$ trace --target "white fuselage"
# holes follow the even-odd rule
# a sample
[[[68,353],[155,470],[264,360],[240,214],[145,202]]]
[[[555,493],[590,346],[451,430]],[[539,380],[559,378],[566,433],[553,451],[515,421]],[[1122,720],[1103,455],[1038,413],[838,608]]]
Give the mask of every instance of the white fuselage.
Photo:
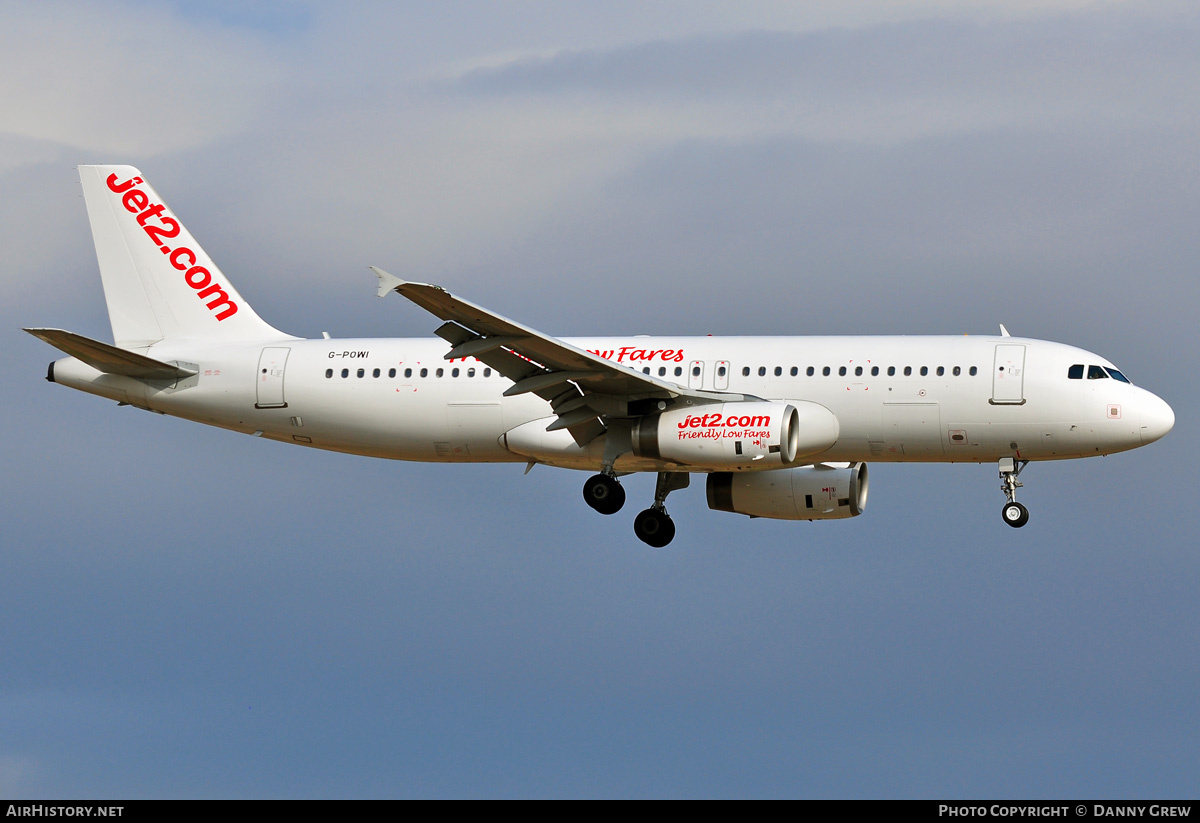
[[[618,474],[657,472],[653,504],[634,518],[634,533],[649,546],[663,548],[676,533],[664,502],[671,492],[689,485],[689,472],[705,472],[709,508],[756,517],[797,520],[838,519],[860,515],[867,501],[869,462],[996,462],[1007,502],[1001,512],[1008,526],[1025,526],[1029,511],[1016,500],[1017,478],[1029,461],[1101,455],[1134,448],[1166,435],[1175,421],[1169,405],[1134,385],[1102,357],[1067,345],[1009,336],[1002,326],[1000,337],[638,337],[561,340],[428,283],[406,281],[374,266],[379,298],[395,292],[441,321],[432,339],[303,339],[283,334],[259,316],[135,167],[110,165],[79,168],[113,332],[113,345],[60,329],[25,329],[69,356],[51,364],[48,379],[129,405],[284,442],[389,459],[447,462],[529,462],[597,472],[583,484],[583,500],[599,514],[614,515],[626,501]]]
[[[688,388],[820,404],[835,415],[839,432],[833,447],[804,461],[989,462],[1005,457],[1040,460],[1093,456],[1134,448],[1164,435],[1174,421],[1169,406],[1150,392],[1113,378],[1087,379],[1088,367],[1112,365],[1095,354],[1063,344],[1015,337],[851,336],[843,337],[648,337],[573,339],[566,342]],[[581,450],[565,431],[541,434],[554,417],[548,403],[533,394],[503,397],[512,382],[474,359],[444,361],[449,345],[440,339],[284,339],[252,346],[171,340],[144,351],[159,361],[192,364],[199,374],[177,384],[157,384],[99,372],[71,357],[54,363],[54,381],[158,412],[290,443],[391,459],[452,462],[535,461],[594,471],[602,467],[603,437]],[[615,466],[619,471],[660,470],[668,465],[625,454]],[[1072,365],[1083,365],[1083,378],[1067,377]],[[510,439],[505,435],[519,429],[526,434]]]

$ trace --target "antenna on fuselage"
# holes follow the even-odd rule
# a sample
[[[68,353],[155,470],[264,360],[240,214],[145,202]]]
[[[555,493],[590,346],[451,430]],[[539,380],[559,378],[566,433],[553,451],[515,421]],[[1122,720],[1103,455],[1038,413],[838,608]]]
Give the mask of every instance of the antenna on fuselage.
[[[999,324],[1000,332],[1002,337],[1012,337],[1008,331],[1003,323]]]

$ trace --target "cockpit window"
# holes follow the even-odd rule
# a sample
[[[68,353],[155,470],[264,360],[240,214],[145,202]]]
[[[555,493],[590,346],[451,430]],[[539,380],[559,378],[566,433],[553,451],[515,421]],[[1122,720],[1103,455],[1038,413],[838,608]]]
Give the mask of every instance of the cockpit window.
[[[1131,383],[1121,372],[1114,368],[1106,367],[1105,369],[1112,378],[1125,383]]]
[[[1107,379],[1108,375],[1102,366],[1090,365],[1088,368],[1088,374],[1087,376],[1089,380],[1098,379]]]
[[[1077,380],[1083,378],[1084,368],[1084,364],[1076,364],[1069,367],[1068,374],[1068,378]]]

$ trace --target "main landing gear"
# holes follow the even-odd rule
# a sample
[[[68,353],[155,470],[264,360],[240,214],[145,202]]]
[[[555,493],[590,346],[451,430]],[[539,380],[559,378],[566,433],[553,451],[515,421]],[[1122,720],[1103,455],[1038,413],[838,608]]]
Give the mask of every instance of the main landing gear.
[[[665,507],[665,500],[671,491],[685,488],[689,485],[690,477],[686,472],[659,472],[657,478],[654,502],[651,507],[639,513],[634,522],[634,534],[645,543],[655,548],[662,548],[669,544],[675,536],[675,526]],[[623,488],[613,474],[600,473],[591,477],[584,485],[583,496],[588,505],[602,514],[614,514],[622,508],[626,496]]]
[[[605,515],[615,514],[623,507],[626,497],[625,491],[614,475],[602,473],[593,476],[586,481],[583,490],[583,496],[588,505],[598,512]]]
[[[655,548],[662,548],[669,544],[675,536],[675,527],[673,521],[665,509],[665,500],[671,491],[686,488],[690,482],[690,476],[685,472],[659,472],[657,477],[654,503],[635,518],[634,525],[635,535],[645,543]]]
[[[1027,508],[1016,500],[1016,489],[1023,486],[1016,478],[1028,464],[1029,460],[1017,460],[1013,458],[1002,458],[999,462],[999,475],[1003,482],[1000,489],[1006,494],[1007,501],[1002,509],[1002,519],[1009,525],[1015,528],[1019,528],[1025,525],[1029,519],[1029,513]]]

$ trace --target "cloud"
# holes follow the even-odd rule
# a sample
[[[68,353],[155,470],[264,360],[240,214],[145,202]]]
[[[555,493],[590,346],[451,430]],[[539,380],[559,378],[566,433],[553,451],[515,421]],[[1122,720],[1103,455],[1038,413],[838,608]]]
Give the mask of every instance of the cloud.
[[[767,31],[642,43],[606,51],[573,51],[471,70],[447,81],[448,87],[472,98],[538,101],[549,107],[602,101],[662,110],[677,126],[677,137],[784,133],[816,139],[888,142],[977,129],[1070,127],[1138,116],[1157,122],[1196,124],[1196,107],[1188,104],[1200,90],[1200,27],[1190,15],[1173,18],[1169,23],[1117,15],[1079,14],[1032,21],[1000,22],[928,21],[803,33]],[[680,109],[698,114],[680,118]]]
[[[7,7],[0,31],[0,70],[6,78],[0,157],[17,141],[40,142],[73,148],[85,161],[163,155],[205,144],[243,129],[254,117],[265,94],[280,77],[280,67],[257,40],[238,31],[217,26],[185,22],[162,7],[147,5],[73,3]],[[0,173],[21,160],[21,155],[0,161]]]
[[[1197,127],[1200,90],[1200,29],[1191,18],[1140,16],[1090,9],[1072,15],[1008,21],[920,21],[803,33],[754,31],[643,42],[615,48],[565,51],[429,78],[400,75],[372,79],[378,96],[331,100],[329,116],[294,126],[306,133],[305,145],[353,142],[361,151],[328,154],[308,172],[321,191],[336,195],[342,180],[359,180],[354,207],[342,213],[357,220],[369,210],[395,228],[392,235],[415,268],[435,272],[480,263],[579,204],[593,201],[605,187],[679,148],[705,141],[726,146],[731,157],[752,156],[771,142],[805,141],[832,146],[877,145],[899,149],[915,141],[996,135],[979,146],[1003,146],[1004,135],[1043,134],[1058,142],[1094,143],[1103,136],[1162,130],[1177,136]],[[322,214],[329,238],[355,232],[348,219]],[[305,161],[286,143],[273,162],[298,167]]]
[[[590,202],[616,211],[640,208],[611,201],[612,187],[680,150],[708,141],[737,167],[772,144],[878,145],[904,152],[913,141],[1033,132],[1089,144],[1103,134],[1196,129],[1200,83],[1200,35],[1195,21],[1164,6],[1147,13],[1107,5],[1047,16],[992,16],[994,3],[977,19],[902,19],[941,10],[938,4],[908,4],[895,24],[882,7],[846,29],[738,31],[716,6],[703,12],[711,33],[629,42],[632,31],[654,34],[670,30],[660,19],[614,28],[614,45],[529,52],[536,39],[588,40],[550,11],[540,27],[519,27],[506,11],[484,4],[463,13],[495,36],[469,34],[440,48],[378,50],[389,35],[405,44],[447,21],[418,7],[352,7],[342,16],[316,11],[273,39],[252,26],[189,22],[145,6],[119,6],[110,20],[88,8],[51,39],[67,70],[86,78],[63,91],[24,89],[13,108],[15,122],[27,124],[10,142],[17,165],[96,159],[64,145],[116,152],[151,175],[170,202],[201,192],[200,206],[230,217],[217,239],[238,255],[255,254],[265,236],[289,237],[262,265],[283,267],[305,282],[326,277],[353,246],[355,267],[373,261],[435,278],[487,265]],[[527,56],[457,70],[449,53],[480,54],[477,40]],[[3,34],[17,47],[50,26],[50,12],[35,12]],[[785,5],[760,4],[749,23],[796,26]],[[171,169],[181,183],[163,186],[163,168]],[[13,67],[30,56],[19,50],[5,57]],[[202,177],[174,172],[185,167],[207,169]],[[349,48],[350,29],[362,34],[363,43]],[[171,79],[182,85],[165,95],[157,91]],[[239,181],[235,198],[226,181]]]

